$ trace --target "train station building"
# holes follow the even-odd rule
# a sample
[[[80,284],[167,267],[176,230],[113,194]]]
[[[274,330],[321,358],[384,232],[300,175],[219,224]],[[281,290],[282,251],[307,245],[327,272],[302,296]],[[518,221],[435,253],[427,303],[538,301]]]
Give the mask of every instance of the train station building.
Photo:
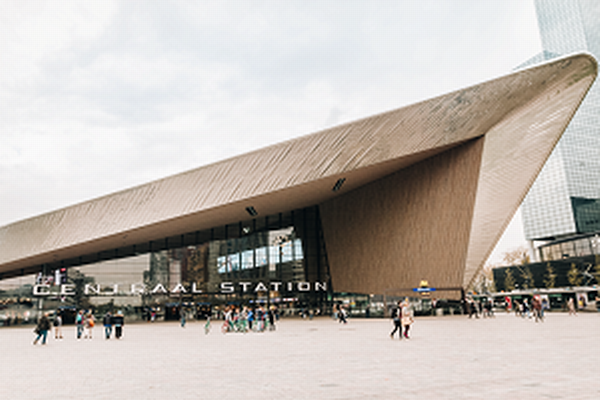
[[[407,295],[424,280],[437,289],[436,296],[457,299],[472,283],[598,74],[596,61],[587,54],[569,56],[412,105],[351,122],[126,190],[0,227],[0,280],[4,298],[29,297],[38,308],[75,307],[120,307],[134,314],[150,307],[160,307],[167,313],[172,304],[191,304],[195,307],[228,303],[266,302],[321,307],[344,293],[366,295]]]

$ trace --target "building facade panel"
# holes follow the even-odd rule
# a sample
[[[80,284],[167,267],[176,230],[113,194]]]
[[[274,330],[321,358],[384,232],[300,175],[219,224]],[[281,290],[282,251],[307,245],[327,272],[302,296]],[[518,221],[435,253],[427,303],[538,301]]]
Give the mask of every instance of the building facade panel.
[[[463,276],[484,139],[480,138],[426,160],[324,203],[320,205],[333,287],[336,291],[368,293],[409,294],[423,279],[436,288],[452,289],[440,295],[450,298],[460,298]]]

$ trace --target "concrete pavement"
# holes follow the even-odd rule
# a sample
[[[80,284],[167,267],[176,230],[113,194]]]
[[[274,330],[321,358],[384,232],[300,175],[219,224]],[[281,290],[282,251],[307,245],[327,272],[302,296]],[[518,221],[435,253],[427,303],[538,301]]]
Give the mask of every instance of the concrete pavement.
[[[103,340],[102,327],[96,326],[93,340],[75,339],[74,327],[64,327],[65,339],[57,341],[51,336],[46,346],[33,346],[33,327],[0,329],[1,376],[0,399],[115,399],[370,399],[600,399],[600,314],[580,314],[575,317],[556,312],[547,316],[546,322],[539,323],[503,314],[494,319],[470,320],[463,316],[417,317],[410,340],[391,340],[389,336],[392,326],[388,319],[351,319],[346,326],[327,318],[310,320],[288,319],[280,321],[276,332],[222,335],[219,330],[220,322],[214,322],[211,333],[205,336],[202,322],[190,321],[184,329],[175,323],[145,323],[125,325],[123,340]]]

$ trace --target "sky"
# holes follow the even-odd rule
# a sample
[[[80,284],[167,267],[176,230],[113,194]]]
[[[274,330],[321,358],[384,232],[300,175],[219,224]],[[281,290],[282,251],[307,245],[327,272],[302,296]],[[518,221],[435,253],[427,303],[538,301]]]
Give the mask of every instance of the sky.
[[[0,2],[0,226],[51,211],[346,122],[393,109],[502,76],[541,50],[533,0],[302,1],[101,1],[54,1]],[[489,260],[500,259],[503,253],[525,243],[518,212]]]

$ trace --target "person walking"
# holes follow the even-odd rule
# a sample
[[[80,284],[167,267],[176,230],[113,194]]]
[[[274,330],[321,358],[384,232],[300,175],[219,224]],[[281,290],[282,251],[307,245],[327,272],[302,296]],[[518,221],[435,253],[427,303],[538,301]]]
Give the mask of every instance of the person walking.
[[[402,303],[398,300],[397,306],[392,310],[392,314],[391,316],[394,327],[393,331],[389,334],[392,340],[394,339],[394,335],[397,331],[400,341],[402,338],[402,334],[403,332],[401,320],[402,316]]]
[[[243,306],[239,313],[238,320],[241,332],[246,333],[248,332],[248,324],[247,320],[248,316],[248,310],[246,306]]]
[[[533,315],[536,323],[540,321],[543,322],[542,305],[541,300],[538,296],[534,296],[532,299],[532,303]]]
[[[180,312],[180,324],[182,328],[185,328],[186,322],[186,313],[183,307],[181,307]]]
[[[93,329],[95,325],[95,320],[93,315],[91,311],[89,311],[84,320],[85,333],[84,338],[87,338],[92,339]]]
[[[567,301],[568,315],[577,315],[577,313],[574,300],[571,296]]]
[[[83,333],[84,325],[83,326],[84,322],[83,310],[80,310],[76,316],[75,318],[77,339],[80,339]]]
[[[115,335],[116,339],[120,339],[122,335],[122,328],[124,324],[124,317],[121,311],[119,310],[112,319],[112,322],[115,328]]]
[[[35,346],[41,337],[42,339],[42,345],[46,344],[47,335],[50,328],[50,322],[48,318],[48,314],[44,313],[39,319],[36,327],[34,331],[37,335],[36,339],[35,339],[33,343]]]
[[[401,321],[404,328],[404,335],[403,333],[404,338],[409,339],[409,332],[410,328],[414,321],[413,316],[412,309],[408,300],[409,299],[405,299],[405,300],[402,307],[402,314]]]
[[[255,317],[255,312],[253,308],[250,308],[247,313],[247,319],[249,328],[249,332],[253,330],[253,324]]]
[[[263,307],[261,306],[260,305],[256,311],[256,318],[257,328],[258,332],[264,332],[265,328],[265,311]]]
[[[529,320],[531,317],[531,309],[529,304],[527,298],[524,298],[522,304],[523,308],[523,312],[521,316],[524,318],[527,317]]]
[[[346,321],[347,314],[345,309],[342,305],[338,305],[338,322],[340,323],[347,324],[347,319]]]
[[[269,329],[270,331],[274,331],[276,329],[275,324],[275,306],[273,305],[271,305],[268,312]]]
[[[57,310],[53,323],[55,334],[55,339],[61,339],[63,338],[62,333],[62,318],[58,311]]]
[[[106,312],[106,313],[103,318],[103,324],[105,332],[105,339],[110,339],[110,337],[112,333],[112,316],[110,312]]]

